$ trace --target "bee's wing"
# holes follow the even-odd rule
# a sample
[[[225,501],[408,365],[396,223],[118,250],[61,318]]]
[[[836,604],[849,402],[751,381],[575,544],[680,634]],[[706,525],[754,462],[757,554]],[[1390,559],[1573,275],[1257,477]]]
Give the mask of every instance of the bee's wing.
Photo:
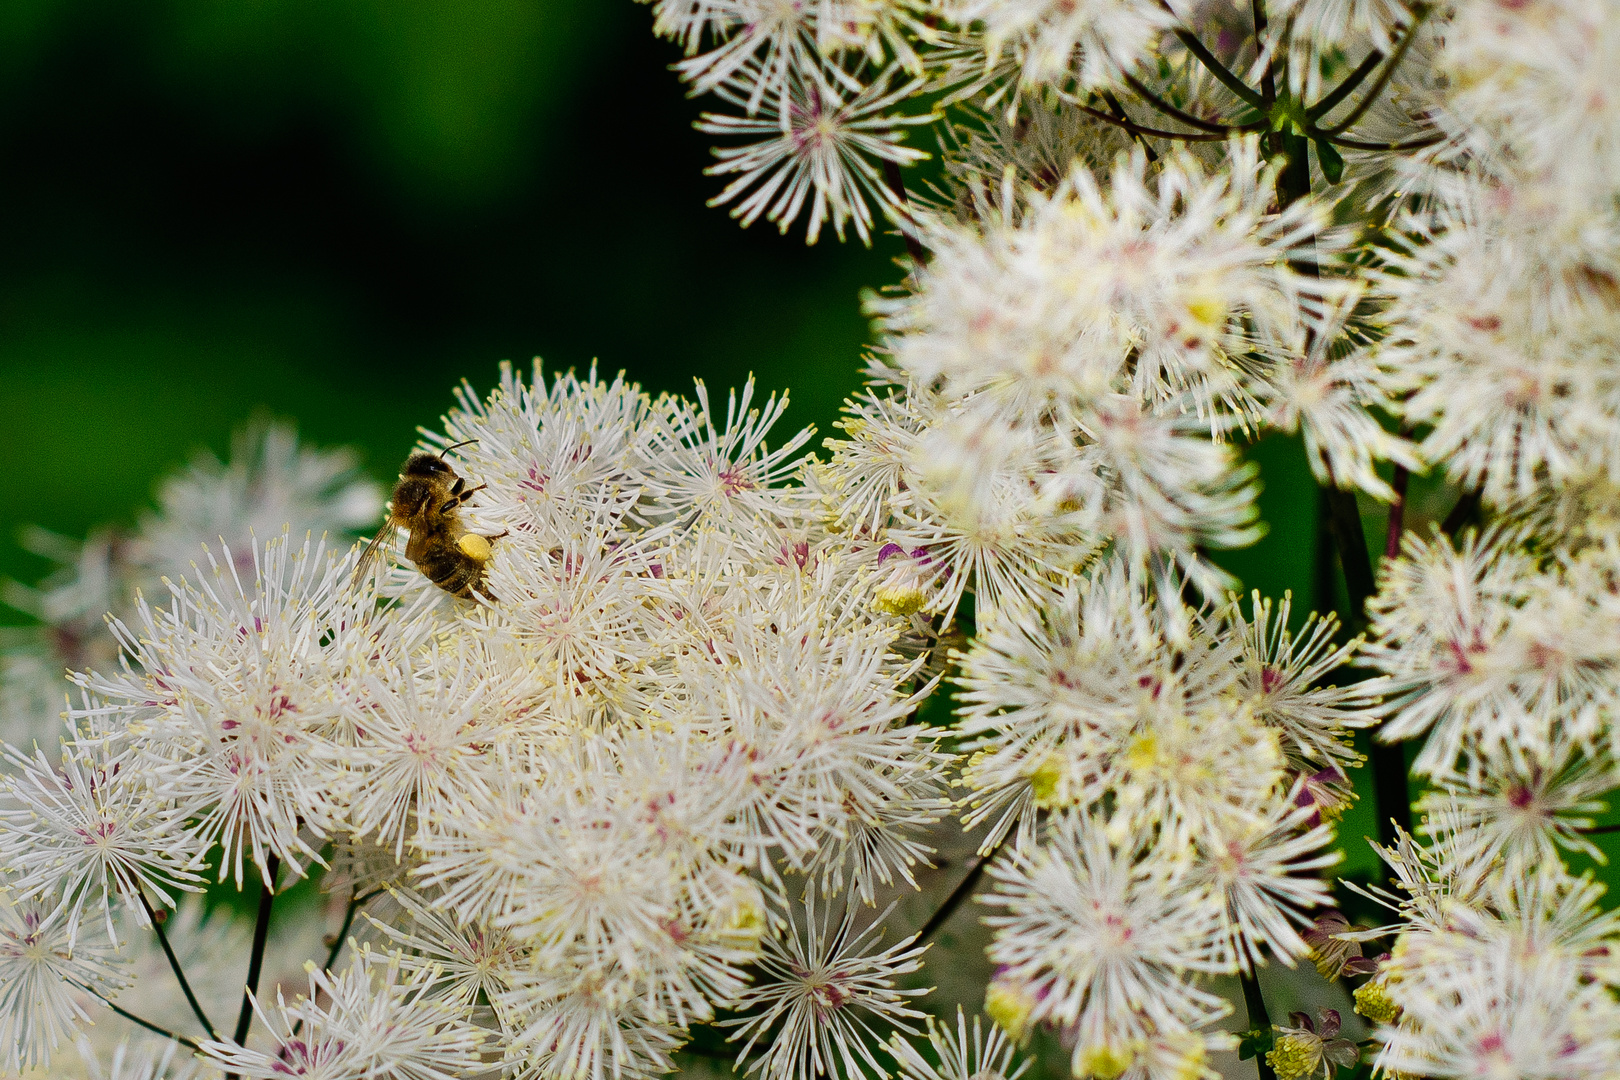
[[[391,516],[384,523],[363,551],[356,565],[353,582],[356,586],[367,576],[382,552],[384,539],[393,537],[395,526]]]

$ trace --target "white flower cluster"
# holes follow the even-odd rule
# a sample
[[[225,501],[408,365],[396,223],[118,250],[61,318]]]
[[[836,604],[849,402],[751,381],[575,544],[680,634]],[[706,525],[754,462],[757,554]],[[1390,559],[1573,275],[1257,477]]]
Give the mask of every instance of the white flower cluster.
[[[255,420],[236,432],[228,463],[205,453],[158,485],[156,509],[142,513],[133,529],[102,528],[81,543],[35,528],[24,532],[23,542],[33,552],[57,565],[42,583],[31,588],[5,581],[0,600],[35,619],[36,627],[0,630],[0,738],[24,748],[37,739],[54,744],[64,697],[62,671],[111,665],[119,649],[104,620],[106,615],[129,616],[136,593],[164,593],[163,579],[187,576],[207,545],[227,544],[250,561],[252,538],[278,536],[284,528],[337,536],[363,528],[374,521],[383,496],[376,484],[360,474],[356,457],[347,450],[318,450],[300,445],[296,430],[286,423]]]
[[[272,491],[231,469],[197,475],[140,533],[152,553],[206,530],[207,559],[131,603],[94,558],[34,597],[53,629],[111,608],[114,638],[82,655],[60,747],[11,748],[0,799],[0,1043],[9,1071],[56,1063],[73,1041],[142,1080],[180,1074],[154,1047],[91,1046],[75,1036],[92,1016],[157,1028],[127,987],[160,949],[192,1011],[174,1030],[205,1076],[635,1078],[669,1072],[683,1046],[775,1080],[881,1077],[895,1064],[909,1080],[1006,1080],[1019,1074],[1013,1043],[1054,1034],[1081,1080],[1197,1080],[1231,1047],[1260,1059],[1262,1080],[1328,1079],[1370,1050],[1386,1075],[1610,1077],[1620,1044],[1616,919],[1565,856],[1603,857],[1593,835],[1620,773],[1620,147],[1620,22],[1609,0],[1330,0],[1191,6],[1144,0],[655,0],[655,28],[685,46],[681,77],[731,108],[701,126],[753,141],[718,151],[736,216],[870,237],[885,214],[908,240],[905,283],[868,299],[883,345],[822,459],[802,454],[809,431],[770,443],[787,399],[650,397],[622,379],[503,375],[488,397],[470,389],[406,467],[381,543],[389,569],[281,522],[350,527],[360,495],[337,460],[265,446],[263,475],[301,477]],[[1262,535],[1245,441],[1296,432],[1321,489],[1349,601],[1345,621],[1235,594],[1210,553]],[[202,934],[179,898],[214,881],[262,885],[237,1029],[216,1027],[165,932]],[[919,1009],[926,947],[985,871],[992,1029],[943,1026]],[[1345,883],[1399,913],[1393,925],[1360,931],[1334,905],[1335,823],[1356,795],[1354,731],[1375,727],[1372,789],[1396,886]],[[277,892],[303,876],[346,898],[345,920],[303,994],[258,987]],[[1325,977],[1354,979],[1356,1010],[1379,1027],[1363,1048],[1328,1007],[1271,1025],[1256,971],[1308,957]],[[895,903],[951,831],[971,830],[982,857],[915,934],[886,935]],[[1408,473],[1443,473],[1461,497],[1442,529],[1404,536]],[[907,194],[905,129],[942,124],[942,188]],[[1391,503],[1376,579],[1354,492]],[[1238,977],[1251,1024],[1240,1043],[1224,1030],[1217,976]],[[1419,740],[1422,826],[1412,830],[1401,740]],[[917,710],[942,683],[957,688],[954,720],[925,725]],[[268,527],[213,543],[222,518]],[[168,554],[128,562],[159,574]]]
[[[886,58],[916,84],[909,110],[895,81],[859,136],[897,140],[924,107],[942,131],[944,189],[906,196],[898,150],[867,151],[865,192],[898,224],[911,249],[905,284],[867,302],[886,338],[872,381],[809,479],[844,530],[882,544],[876,604],[921,626],[950,623],[970,594],[977,636],[955,658],[967,820],[1013,840],[1013,857],[996,866],[993,1010],[1017,1034],[1031,1018],[1063,1028],[1077,1076],[1195,1069],[1194,1033],[1223,1010],[1194,977],[1311,952],[1329,976],[1378,974],[1356,992],[1383,1030],[1385,1070],[1430,1076],[1599,1074],[1612,1067],[1613,984],[1577,957],[1617,947],[1597,889],[1568,878],[1564,855],[1603,856],[1593,840],[1620,750],[1620,185],[1620,17],[1610,0],[1292,0],[1235,7],[1131,0],[914,0],[852,8],[790,3],[801,51],[763,44],[746,17],[684,25],[691,70],[743,49],[778,71],[863,73]],[[1331,911],[1301,936],[1301,912],[1329,896],[1309,874],[1330,859],[1323,816],[1350,798],[1348,728],[1377,725],[1379,743],[1418,739],[1427,849],[1398,827],[1386,849],[1401,874],[1420,861],[1445,879],[1447,914],[1413,915],[1414,898],[1374,891],[1405,912],[1393,961],[1353,956],[1350,923]],[[1254,478],[1235,445],[1269,429],[1299,433],[1328,506],[1355,629],[1367,623],[1371,645],[1339,645],[1331,619],[1298,628],[1258,598],[1247,618],[1208,554],[1259,536]],[[1332,1010],[1279,1027],[1261,1067],[1287,1079],[1329,1074],[1357,1056]],[[777,170],[747,177],[762,192],[790,176],[855,214],[854,170],[832,178],[795,127],[756,124]],[[1442,530],[1403,537],[1407,474],[1433,468],[1462,495]],[[1569,927],[1573,967],[1483,926],[1544,919]],[[1374,761],[1381,817],[1406,820],[1405,759],[1381,745]],[[1349,487],[1392,503],[1377,582]],[[1337,689],[1333,669],[1357,657],[1377,678]]]
[[[508,370],[487,400],[464,394],[442,444],[463,442],[457,467],[483,485],[469,517],[499,523],[483,603],[455,601],[414,571],[356,576],[358,555],[286,535],[240,553],[228,549],[114,626],[123,652],[118,668],[75,676],[81,695],[59,753],[14,754],[0,815],[0,856],[16,947],[0,957],[14,1065],[46,1063],[84,1012],[80,997],[119,998],[118,909],[144,924],[211,873],[242,884],[326,871],[367,905],[368,941],[344,971],[313,969],[309,995],[261,1012],[269,1042],[249,1046],[211,1030],[200,1048],[218,1070],[235,1074],[439,1077],[475,1073],[487,1054],[510,1076],[636,1076],[664,1072],[690,1024],[712,1020],[716,1006],[757,1007],[746,1045],[788,1024],[768,1058],[773,1075],[823,1073],[833,1052],[871,1060],[869,1020],[913,1017],[893,979],[915,968],[919,947],[876,945],[877,923],[858,933],[816,893],[870,898],[928,857],[922,829],[949,809],[940,734],[907,721],[932,681],[921,673],[933,641],[870,604],[877,546],[828,530],[820,505],[803,487],[779,484],[807,431],[773,448],[765,438],[787,402],[733,396],[717,416],[701,386],[695,403],[571,376],[529,384]],[[797,937],[789,880],[809,883],[808,944]]]

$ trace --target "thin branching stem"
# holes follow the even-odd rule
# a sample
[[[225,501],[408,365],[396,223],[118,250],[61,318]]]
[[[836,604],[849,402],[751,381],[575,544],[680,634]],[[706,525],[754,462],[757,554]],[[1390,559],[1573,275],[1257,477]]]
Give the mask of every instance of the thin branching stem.
[[[1251,1029],[1269,1033],[1272,1028],[1271,1022],[1257,978],[1252,970],[1244,970],[1239,973],[1248,1017],[1248,1022]],[[1276,1080],[1276,1074],[1263,1052],[1256,1055],[1256,1062],[1259,1080]]]
[[[1321,133],[1326,136],[1337,135],[1348,130],[1359,121],[1378,99],[1407,53],[1416,37],[1418,31],[1431,12],[1431,4],[1421,3],[1413,8],[1413,21],[1388,58],[1383,68],[1355,108],[1340,122]]]
[[[116,1014],[148,1031],[181,1044],[194,1051],[201,1051],[201,1045],[197,1040],[171,1031],[141,1017],[121,1007],[93,988],[86,986],[83,988],[98,999]]]
[[[1313,121],[1324,116],[1339,104],[1365,80],[1384,58],[1385,54],[1379,50],[1374,50],[1342,81],[1314,104],[1308,107],[1305,115]]]
[[[1218,133],[1226,136],[1260,130],[1266,126],[1262,120],[1239,126],[1205,120],[1178,108],[1164,99],[1128,72],[1122,72],[1124,79],[1131,89],[1149,105],[1164,115],[1202,131]]]
[[[1205,133],[1200,134],[1176,132],[1152,128],[1137,124],[1129,120],[1111,115],[1107,112],[1076,102],[1076,106],[1088,115],[1121,128],[1134,135],[1192,142],[1225,141],[1225,134]]]
[[[238,1046],[244,1045],[253,1020],[253,1001],[258,992],[273,905],[275,880],[279,871],[279,858],[271,853],[264,868],[249,966],[233,1041]],[[238,1073],[227,1074],[227,1080],[236,1080]]]
[[[210,1039],[217,1042],[219,1038],[216,1030],[200,1004],[189,983],[163,928],[161,919],[142,890],[137,890],[143,907],[168,962],[190,1007]]]
[[[1222,64],[1204,44],[1189,30],[1178,27],[1175,32],[1176,36],[1196,59],[1220,82],[1237,97],[1254,108],[1265,111],[1265,104],[1258,93]],[[1179,19],[1174,10],[1166,0],[1160,0],[1160,7]]]
[[[1130,117],[1114,93],[1110,90],[1102,90],[1101,96],[1115,117],[1130,123]],[[1133,134],[1133,138],[1142,149],[1149,163],[1156,162],[1159,156],[1145,136],[1138,134]]]
[[[979,858],[951,893],[934,912],[919,931],[917,937],[918,942],[927,941],[942,927],[968,897],[975,893],[987,867],[998,857],[1014,831],[1009,828],[988,853]]]
[[[1309,134],[1311,138],[1318,138],[1340,147],[1379,152],[1403,152],[1440,144],[1446,137],[1438,133],[1400,142],[1386,143],[1369,142],[1318,132],[1313,129]]]

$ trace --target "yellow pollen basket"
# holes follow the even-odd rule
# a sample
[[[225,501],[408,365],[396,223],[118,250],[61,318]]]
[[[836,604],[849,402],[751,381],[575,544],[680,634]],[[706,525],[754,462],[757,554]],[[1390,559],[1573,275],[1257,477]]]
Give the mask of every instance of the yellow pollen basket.
[[[486,562],[491,558],[492,550],[490,543],[485,537],[474,533],[466,533],[457,540],[457,548],[467,557],[481,563]]]

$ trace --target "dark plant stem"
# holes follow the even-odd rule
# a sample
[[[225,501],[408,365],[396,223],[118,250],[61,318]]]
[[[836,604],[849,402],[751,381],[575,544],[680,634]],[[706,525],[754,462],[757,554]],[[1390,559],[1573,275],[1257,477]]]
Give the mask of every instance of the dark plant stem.
[[[883,165],[885,179],[899,203],[909,214],[910,209],[909,197],[899,165],[891,160],[884,160]],[[916,225],[912,222],[897,222],[909,254],[920,268],[926,261],[926,252],[916,233]]]
[[[1255,974],[1250,970],[1239,972],[1250,1028],[1269,1033],[1272,1029],[1271,1021]],[[1256,1055],[1256,1064],[1260,1080],[1276,1080],[1275,1072],[1262,1052]]]
[[[1373,568],[1354,493],[1329,482],[1322,487],[1330,534],[1338,553],[1348,599],[1345,625],[1352,637],[1366,629],[1366,604],[1375,591]],[[1398,827],[1411,831],[1410,791],[1403,748],[1378,741],[1375,735],[1371,744],[1371,761],[1380,840],[1386,845],[1394,844]],[[1278,199],[1281,210],[1310,195],[1311,187],[1307,138],[1302,135],[1284,130],[1273,133],[1273,146],[1287,156],[1277,182]],[[1295,260],[1297,271],[1313,276],[1320,273],[1316,263]],[[1253,0],[1257,33],[1264,27],[1263,0]],[[1268,85],[1275,86],[1275,76],[1268,65]]]
[[[1307,116],[1314,120],[1328,113],[1355,89],[1378,65],[1384,58],[1384,53],[1375,49],[1336,87],[1307,109]]]
[[[1273,58],[1267,65],[1262,75],[1260,94],[1265,113],[1269,113],[1276,100],[1276,62],[1274,53]],[[1268,21],[1263,0],[1251,0],[1251,8],[1257,53],[1263,50],[1265,34],[1268,28]]]
[[[1409,471],[1398,463],[1394,468],[1391,485],[1395,493],[1395,497],[1390,506],[1386,528],[1384,559],[1393,559],[1398,556],[1404,524],[1404,512],[1409,480]]]
[[[1083,104],[1076,103],[1076,107],[1090,116],[1111,124],[1139,137],[1161,138],[1186,142],[1209,142],[1224,141],[1227,136],[1221,134],[1209,133],[1200,134],[1170,131],[1141,125],[1122,117],[1117,117],[1106,112]]]
[[[1186,29],[1176,29],[1175,35],[1189,51],[1218,81],[1243,102],[1263,112],[1267,109],[1259,94],[1223,65],[1197,37]],[[1173,15],[1174,11],[1165,0],[1161,0],[1161,6]]]
[[[1108,105],[1113,115],[1120,120],[1130,123],[1130,118],[1115,94],[1110,90],[1103,90],[1100,95]],[[1133,138],[1143,150],[1146,158],[1149,163],[1157,162],[1159,156],[1146,137],[1140,134],[1133,134]]]
[[[1187,125],[1206,132],[1218,133],[1224,136],[1234,134],[1262,130],[1266,124],[1259,121],[1242,125],[1233,125],[1208,121],[1180,109],[1165,100],[1128,72],[1122,72],[1124,80],[1143,101],[1164,115]]]
[[[279,858],[271,854],[264,869],[249,966],[241,1005],[232,1042],[239,1046],[244,1045],[253,1019],[252,1003],[258,992],[274,897],[274,885],[279,869]],[[237,1074],[228,1074],[227,1080],[236,1080]]]
[[[147,1020],[119,1006],[100,993],[88,987],[82,987],[98,999],[116,1014],[148,1031],[181,1044],[194,1051],[201,1051],[201,1045],[197,1040],[171,1031]]]
[[[987,868],[999,855],[1014,831],[1010,828],[986,855],[979,858],[969,871],[918,932],[917,938],[918,942],[927,941],[936,933],[969,896],[975,892]]]
[[[1455,536],[1458,531],[1477,517],[1482,505],[1482,496],[1479,488],[1462,494],[1441,525],[1441,531],[1449,537]]]
[[[347,903],[343,921],[333,940],[323,966],[323,971],[330,972],[344,946],[347,934],[360,907],[379,894],[380,890],[361,895],[351,893],[351,900]],[[301,1016],[292,1029],[292,1035],[296,1037],[300,1033],[304,1020]]]
[[[1324,130],[1322,134],[1332,136],[1346,131],[1360,120],[1382,93],[1413,43],[1420,27],[1432,10],[1428,3],[1420,3],[1413,8],[1413,21],[1389,57],[1384,67],[1357,105],[1348,116],[1332,127]]]
[[[1436,145],[1444,140],[1445,135],[1435,134],[1399,142],[1375,143],[1311,131],[1311,137],[1320,138],[1336,146],[1354,149],[1384,152],[1402,152]]]
[[[1365,631],[1367,602],[1375,591],[1371,561],[1354,493],[1328,485],[1325,491],[1330,527],[1338,553],[1348,595],[1347,627],[1352,636]],[[1410,832],[1412,826],[1409,785],[1404,750],[1398,745],[1381,742],[1375,736],[1371,744],[1371,761],[1380,841],[1387,846],[1395,844],[1398,828]]]
[[[1608,824],[1610,825],[1596,826],[1577,830],[1582,835],[1600,835],[1620,832],[1620,824]]]
[[[219,1038],[217,1032],[198,1001],[168,940],[160,919],[142,890],[138,890],[141,902],[162,949],[190,1007],[210,1039],[217,1042]]]

